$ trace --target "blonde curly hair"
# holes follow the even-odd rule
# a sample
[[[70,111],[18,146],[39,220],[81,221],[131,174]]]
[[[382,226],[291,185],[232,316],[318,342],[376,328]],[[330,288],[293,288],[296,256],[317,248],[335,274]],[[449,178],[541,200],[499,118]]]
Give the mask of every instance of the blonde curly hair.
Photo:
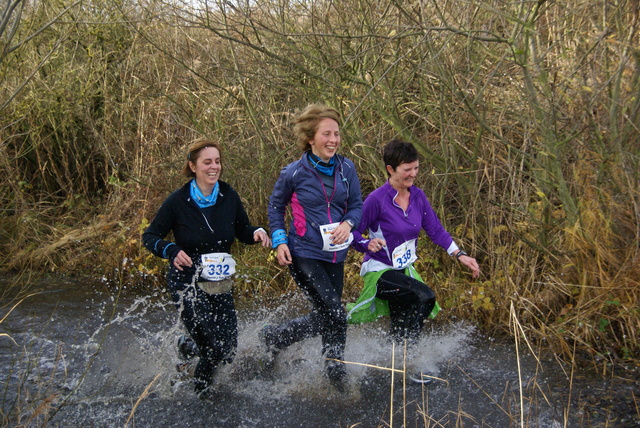
[[[299,113],[294,120],[294,126],[293,131],[299,146],[303,151],[307,151],[311,149],[309,141],[313,139],[317,131],[318,125],[323,119],[328,118],[335,120],[339,124],[341,116],[339,112],[335,109],[322,104],[310,104]]]

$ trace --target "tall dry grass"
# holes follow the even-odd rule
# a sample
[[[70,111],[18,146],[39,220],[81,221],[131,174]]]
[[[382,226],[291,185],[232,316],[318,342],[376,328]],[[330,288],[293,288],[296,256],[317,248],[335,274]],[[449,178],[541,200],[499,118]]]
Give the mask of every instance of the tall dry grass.
[[[5,269],[126,275],[131,283],[161,287],[164,264],[142,249],[138,237],[166,195],[182,183],[179,171],[186,143],[202,135],[225,142],[224,178],[239,191],[255,224],[266,224],[266,201],[280,168],[296,156],[290,128],[291,114],[310,102],[325,101],[343,113],[343,153],[356,161],[365,195],[386,180],[379,150],[388,139],[398,136],[416,144],[422,156],[423,173],[419,180],[449,231],[480,261],[484,275],[475,282],[439,249],[421,241],[419,268],[432,283],[448,315],[468,318],[488,329],[507,333],[512,305],[527,337],[571,359],[574,346],[590,357],[637,359],[638,353],[639,150],[640,62],[637,3],[573,0],[564,2],[434,1],[392,3],[343,0],[330,2],[195,2],[149,0],[145,2],[92,0],[89,7],[62,0],[45,9],[34,4],[24,9],[11,39],[25,42],[7,53],[7,27],[2,31],[0,157],[1,238]],[[237,250],[247,278],[242,294],[278,293],[293,287],[289,278],[264,250],[239,245]],[[346,296],[357,295],[359,256],[353,253],[348,260]]]

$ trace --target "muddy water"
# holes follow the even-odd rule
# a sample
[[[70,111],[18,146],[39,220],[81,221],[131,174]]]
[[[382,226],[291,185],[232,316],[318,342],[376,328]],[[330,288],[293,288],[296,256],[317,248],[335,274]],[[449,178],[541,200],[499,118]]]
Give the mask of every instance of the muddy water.
[[[385,322],[349,327],[346,358],[350,377],[349,390],[341,394],[332,389],[323,377],[324,363],[319,354],[320,339],[309,339],[282,352],[270,365],[256,338],[262,325],[291,317],[295,308],[305,304],[298,296],[291,296],[286,303],[272,307],[239,305],[240,334],[238,354],[233,364],[221,368],[214,379],[218,390],[211,401],[201,401],[193,394],[189,370],[179,372],[176,342],[182,331],[175,309],[164,292],[140,297],[124,297],[105,284],[55,279],[31,287],[38,293],[21,302],[0,325],[0,352],[0,426],[103,427],[201,427],[377,427],[388,426],[427,427],[499,427],[522,426],[535,427],[640,426],[637,406],[639,379],[637,370],[619,368],[605,376],[561,366],[556,359],[537,360],[524,345],[484,336],[472,326],[458,322],[436,331],[427,329],[421,344],[405,353],[403,349],[393,350],[386,338]],[[387,370],[391,368],[413,370],[428,369],[436,379],[428,386],[403,381],[403,373]],[[16,287],[0,280],[0,319],[8,314]]]

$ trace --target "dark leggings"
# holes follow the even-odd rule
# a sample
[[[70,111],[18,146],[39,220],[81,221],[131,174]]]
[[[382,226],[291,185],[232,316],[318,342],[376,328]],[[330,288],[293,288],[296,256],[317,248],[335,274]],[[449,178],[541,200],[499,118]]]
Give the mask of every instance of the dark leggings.
[[[421,332],[424,321],[429,315],[433,309],[436,301],[434,292],[424,283],[405,274],[401,271],[395,270],[390,270],[382,274],[377,283],[377,297],[389,301],[391,324],[391,337],[399,343],[406,339],[410,342],[416,342]]]
[[[209,294],[203,291],[199,287],[177,282],[169,281],[168,285],[185,327],[198,347],[200,354],[200,358],[194,373],[196,391],[201,391],[212,383],[213,376],[220,363],[230,363],[234,359],[238,341],[237,318],[232,293],[216,294]]]
[[[267,343],[281,349],[304,339],[322,335],[322,353],[326,358],[343,359],[346,339],[347,325],[346,313],[341,301],[344,281],[344,264],[328,262],[312,259],[293,257],[293,262],[289,267],[293,278],[306,295],[312,306],[311,313],[276,326],[271,326],[266,333]]]

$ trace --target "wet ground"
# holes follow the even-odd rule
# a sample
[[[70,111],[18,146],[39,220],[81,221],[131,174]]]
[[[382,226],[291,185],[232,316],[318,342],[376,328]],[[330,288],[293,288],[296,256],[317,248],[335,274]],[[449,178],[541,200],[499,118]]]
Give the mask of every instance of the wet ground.
[[[135,298],[121,296],[104,284],[60,279],[47,281],[34,288],[38,293],[26,299],[8,314],[16,287],[7,292],[10,283],[0,281],[1,307],[0,342],[0,426],[101,427],[172,427],[176,426],[255,427],[518,427],[640,427],[640,375],[636,366],[598,366],[596,370],[573,370],[553,358],[538,359],[521,343],[483,336],[472,326],[457,322],[435,331],[427,329],[420,345],[408,351],[393,349],[386,337],[385,322],[349,327],[347,355],[350,383],[345,393],[336,392],[324,378],[319,339],[306,340],[282,352],[272,365],[260,346],[256,334],[263,325],[290,317],[293,306],[304,305],[299,296],[291,296],[286,303],[272,307],[241,307],[239,315],[240,322],[239,351],[234,363],[220,369],[216,376],[216,392],[210,400],[202,401],[194,395],[188,370],[179,373],[175,366],[183,362],[176,353],[176,341],[182,331],[175,309],[163,292]],[[436,379],[426,386],[403,380],[403,367],[411,374],[418,369],[429,370]]]

